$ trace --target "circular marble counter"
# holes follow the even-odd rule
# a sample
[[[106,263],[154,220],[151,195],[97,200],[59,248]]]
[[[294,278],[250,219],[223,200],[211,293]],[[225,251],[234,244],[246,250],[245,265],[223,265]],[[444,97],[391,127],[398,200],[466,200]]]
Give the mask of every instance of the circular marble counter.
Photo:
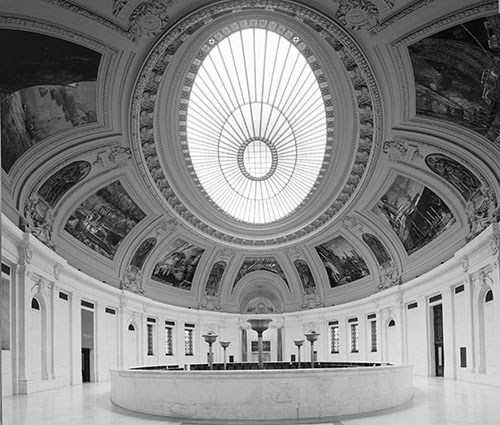
[[[295,419],[321,418],[374,411],[398,405],[413,397],[412,373],[413,365],[384,365],[375,367],[277,370],[180,371],[174,370],[111,370],[111,399],[114,404],[133,411],[177,418],[230,420]]]

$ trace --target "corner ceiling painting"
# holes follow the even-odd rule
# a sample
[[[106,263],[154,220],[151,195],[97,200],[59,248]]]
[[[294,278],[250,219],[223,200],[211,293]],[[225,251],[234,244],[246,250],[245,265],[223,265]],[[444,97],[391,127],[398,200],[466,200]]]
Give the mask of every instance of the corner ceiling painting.
[[[380,240],[374,235],[369,233],[363,233],[362,236],[363,241],[367,244],[373,253],[379,265],[383,267],[383,266],[387,265],[391,262],[391,258],[384,247]]]
[[[397,235],[409,255],[426,245],[438,236],[455,222],[455,218],[445,203],[432,190],[413,180],[403,176],[397,176],[394,182],[389,189],[382,197],[372,211],[387,222]]]
[[[130,264],[138,269],[142,269],[143,266],[146,259],[152,250],[155,246],[157,242],[157,238],[149,238],[143,241],[135,253],[130,263]]]
[[[0,93],[1,105],[2,167],[7,173],[20,156],[36,143],[60,131],[97,121],[96,104],[96,83],[101,54],[77,44],[48,36],[31,32],[2,29],[0,33]]]
[[[313,277],[312,273],[306,261],[299,259],[294,261],[295,267],[299,275],[304,293],[309,294],[314,293],[316,289],[316,284]]]
[[[341,236],[339,236],[331,240],[315,247],[317,252],[321,259],[324,265],[328,275],[330,287],[340,286],[350,282],[355,281],[369,275],[369,271],[365,261],[357,252],[350,242]]]
[[[225,270],[228,264],[224,261],[217,261],[213,266],[208,279],[205,289],[205,295],[215,296],[219,291],[219,286],[223,276]]]
[[[408,47],[413,68],[416,87],[416,115],[438,118],[466,127],[495,142],[496,145],[500,145],[500,115],[499,111],[500,91],[500,57],[497,42],[500,31],[500,20],[498,16],[479,19],[455,26],[430,36]]]
[[[125,190],[118,180],[103,188],[85,200],[72,214],[67,221],[64,228],[70,234],[90,248],[108,258],[113,259],[119,244],[136,225],[141,220],[145,217],[145,213],[138,207]]]
[[[262,270],[267,271],[273,273],[277,275],[284,281],[290,291],[289,284],[283,271],[281,267],[275,257],[265,257],[253,258],[247,257],[242,264],[236,276],[234,281],[232,291],[236,287],[237,283],[246,275],[252,272]]]
[[[166,255],[156,265],[151,275],[151,279],[181,289],[190,290],[192,286],[193,278],[202,255],[205,249],[194,245],[181,239],[178,239],[168,247]]]
[[[87,176],[91,169],[90,163],[86,161],[76,161],[67,165],[47,179],[36,193],[48,203],[51,208],[54,208],[63,195],[76,184]]]
[[[477,177],[463,165],[443,154],[432,154],[425,157],[425,162],[432,171],[444,179],[459,191],[466,201],[470,200],[478,189],[481,187],[481,183]]]

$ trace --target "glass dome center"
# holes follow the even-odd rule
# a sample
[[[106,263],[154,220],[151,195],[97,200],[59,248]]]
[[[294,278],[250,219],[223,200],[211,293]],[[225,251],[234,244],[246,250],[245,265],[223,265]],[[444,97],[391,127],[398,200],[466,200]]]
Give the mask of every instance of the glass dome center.
[[[276,149],[267,141],[259,139],[250,139],[241,146],[238,153],[238,164],[243,175],[252,180],[264,180],[270,177],[276,169],[278,160]]]
[[[317,183],[324,162],[327,143],[327,123],[324,99],[315,72],[302,52],[306,47],[297,36],[283,36],[269,29],[259,27],[238,29],[236,23],[231,30],[219,32],[204,45],[204,60],[195,59],[192,67],[198,71],[189,75],[194,78],[190,92],[186,115],[186,140],[195,177],[206,197],[227,214],[237,220],[253,224],[271,223],[292,213],[305,201]]]

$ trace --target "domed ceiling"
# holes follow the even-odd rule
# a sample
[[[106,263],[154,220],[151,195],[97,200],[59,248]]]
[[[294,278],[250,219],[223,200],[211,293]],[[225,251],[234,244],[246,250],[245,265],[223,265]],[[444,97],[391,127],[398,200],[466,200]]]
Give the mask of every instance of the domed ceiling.
[[[3,214],[75,267],[107,284],[170,304],[200,309],[255,313],[295,311],[345,303],[406,282],[440,265],[497,218],[500,192],[500,22],[497,2],[458,0],[312,0],[307,2],[267,0],[213,1],[149,0],[25,0],[3,4],[0,19],[0,74]]]

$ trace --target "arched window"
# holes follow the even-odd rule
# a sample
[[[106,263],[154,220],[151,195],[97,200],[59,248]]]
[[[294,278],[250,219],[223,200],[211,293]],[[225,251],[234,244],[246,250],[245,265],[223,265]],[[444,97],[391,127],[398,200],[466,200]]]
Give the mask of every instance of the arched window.
[[[135,328],[133,324],[129,324],[128,329],[130,331],[135,331]]]
[[[31,308],[35,310],[40,310],[40,305],[37,299],[35,298],[33,298],[31,302]]]
[[[494,299],[492,290],[491,289],[486,293],[485,298],[485,303],[493,301],[493,299]]]
[[[396,324],[394,320],[392,318],[388,323],[388,327],[392,327],[396,326]]]

